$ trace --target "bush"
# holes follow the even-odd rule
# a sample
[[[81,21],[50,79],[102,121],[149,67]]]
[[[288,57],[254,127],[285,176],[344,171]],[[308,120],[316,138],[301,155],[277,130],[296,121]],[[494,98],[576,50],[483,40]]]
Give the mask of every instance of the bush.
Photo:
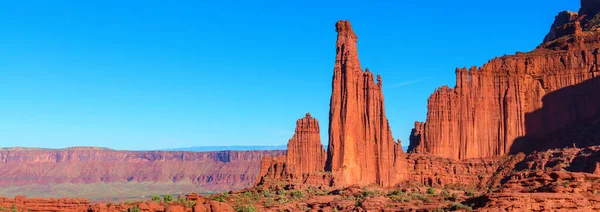
[[[418,193],[413,193],[413,196],[419,200],[423,201],[424,202],[428,203],[432,201],[429,197],[422,195]]]
[[[193,208],[196,204],[196,202],[194,201],[189,201],[185,202],[185,207],[188,208]]]
[[[268,199],[264,201],[265,208],[266,207],[268,208],[274,205],[275,203],[275,201],[271,199]]]
[[[269,190],[264,190],[261,192],[262,196],[263,196],[267,198],[272,198],[274,197],[274,193]]]
[[[154,201],[158,203],[162,202],[161,201],[161,197],[159,195],[155,195],[151,197],[152,201]]]
[[[136,206],[134,206],[128,209],[129,212],[140,212],[142,211],[138,208],[137,204]]]
[[[256,212],[257,210],[254,206],[248,205],[242,205],[244,206],[239,206],[234,209],[238,212]]]
[[[372,197],[377,196],[377,193],[374,191],[369,190],[365,190],[362,194],[364,197]]]
[[[445,199],[449,198],[450,197],[450,193],[446,190],[442,190],[440,193],[440,196]]]
[[[244,195],[241,196],[245,197],[249,197],[247,198],[252,197],[252,193],[248,191],[242,194]]]
[[[435,189],[433,187],[429,187],[426,192],[426,193],[430,195],[434,195],[435,193]]]
[[[448,206],[448,209],[452,211],[457,210],[465,210],[472,211],[472,208],[470,206],[464,205],[461,203],[453,203]]]
[[[217,196],[216,196],[212,199],[219,202],[225,202],[225,198],[223,196],[219,195]]]
[[[12,206],[12,212],[18,212],[18,210],[15,203],[13,203]]]
[[[405,193],[400,190],[394,190],[390,192],[386,195],[389,196],[393,196],[404,195]]]
[[[172,195],[166,194],[168,195],[164,195],[163,197],[164,201],[168,203],[173,201],[174,199]]]
[[[180,203],[184,203],[186,201],[185,198],[179,197],[178,196],[177,201]]]
[[[294,190],[293,192],[292,190],[291,197],[293,198],[300,199],[304,197],[304,193],[300,190]]]
[[[466,191],[466,195],[470,197],[474,196],[475,195],[475,191],[471,189],[470,189]]]
[[[289,199],[284,195],[279,195],[277,202],[280,204],[284,204],[289,202]]]
[[[410,202],[411,200],[411,198],[404,195],[393,195],[390,197],[392,200],[392,201],[401,203],[402,202]]]

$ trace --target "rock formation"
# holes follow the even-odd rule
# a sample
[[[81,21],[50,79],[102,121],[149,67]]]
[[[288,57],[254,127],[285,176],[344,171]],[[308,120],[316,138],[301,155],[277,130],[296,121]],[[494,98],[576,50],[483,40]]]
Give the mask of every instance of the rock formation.
[[[328,155],[326,169],[335,173],[336,177],[336,185],[359,184],[363,185],[375,183],[386,187],[396,182],[395,160],[397,155],[402,151],[400,145],[394,141],[385,113],[381,78],[378,74],[375,82],[374,75],[367,69],[363,72],[358,58],[357,45],[357,37],[352,28],[349,21],[339,21],[336,25],[337,37],[336,54],[330,106]]]
[[[443,157],[459,159],[484,157],[504,155],[511,152],[529,151],[541,147],[544,143],[537,143],[550,133],[564,127],[595,116],[600,112],[599,95],[596,88],[600,86],[594,78],[598,73],[599,34],[593,30],[599,5],[597,0],[582,0],[582,7],[579,14],[568,12],[563,12],[559,14],[543,44],[531,52],[496,58],[490,61],[481,68],[473,67],[468,70],[464,68],[456,70],[456,85],[453,89],[445,86],[436,90],[429,98],[427,118],[422,136],[411,139],[412,151],[426,153]]]
[[[303,174],[324,171],[325,163],[327,155],[321,143],[319,123],[315,118],[311,117],[310,113],[307,113],[305,117],[298,120],[297,119],[295,133],[288,143],[287,160],[288,169],[290,173],[297,177],[301,177]]]
[[[320,130],[318,120],[308,113],[302,118],[297,120],[296,125],[295,133],[292,138],[288,141],[288,150],[285,155],[270,157],[264,157],[261,163],[260,175],[256,182],[256,186],[276,187],[281,182],[292,184],[310,183],[312,185],[331,185],[331,180],[328,175],[324,173],[325,162],[327,155],[320,141]]]
[[[88,148],[71,148],[67,149],[0,149],[0,187],[3,191],[3,195],[11,195],[26,194],[30,196],[51,197],[61,195],[53,187],[63,188],[59,185],[70,184],[84,186],[98,185],[104,187],[112,185],[126,184],[130,186],[140,185],[139,190],[144,190],[148,186],[143,183],[173,183],[164,189],[175,187],[180,184],[190,187],[188,192],[200,189],[207,191],[221,191],[245,188],[253,185],[256,178],[259,174],[261,157],[266,156],[277,156],[285,153],[285,151],[232,151],[210,152],[178,152],[156,151],[118,151],[106,149]],[[156,186],[155,189],[147,192],[160,194],[166,191]],[[77,193],[73,194],[85,197],[90,197],[85,193]],[[34,186],[34,184],[49,185],[42,188]],[[19,186],[19,190],[7,189],[15,186]]]

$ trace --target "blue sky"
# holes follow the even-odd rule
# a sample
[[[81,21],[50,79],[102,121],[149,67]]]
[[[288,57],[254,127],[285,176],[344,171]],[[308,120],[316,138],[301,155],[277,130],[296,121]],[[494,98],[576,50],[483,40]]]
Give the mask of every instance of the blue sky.
[[[425,1],[225,1],[62,1],[5,1],[0,9],[0,145],[57,148],[85,145],[137,150],[223,145],[282,145],[292,136],[296,120],[308,112],[320,120],[323,142],[327,142],[328,111],[335,52],[335,22],[342,19],[351,21],[359,39],[359,54],[363,67],[382,75],[387,113],[394,136],[408,146],[408,136],[415,120],[425,121],[427,97],[439,86],[455,84],[454,69],[458,67],[481,65],[496,56],[535,49],[548,31],[555,15],[562,10],[578,10],[579,2],[575,0],[529,0],[507,0],[500,3],[476,0],[450,1],[435,0]]]

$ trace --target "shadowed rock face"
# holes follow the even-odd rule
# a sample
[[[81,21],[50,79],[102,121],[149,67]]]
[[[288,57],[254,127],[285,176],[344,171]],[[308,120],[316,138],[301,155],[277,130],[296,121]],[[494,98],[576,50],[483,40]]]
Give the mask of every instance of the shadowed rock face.
[[[582,13],[562,12],[558,16],[543,44],[531,52],[496,58],[479,68],[475,67],[456,70],[456,85],[453,89],[445,86],[439,88],[428,98],[428,112],[423,135],[411,140],[412,150],[443,157],[459,159],[484,157],[504,155],[513,152],[528,151],[539,147],[543,147],[543,143],[536,143],[552,132],[574,123],[594,116],[600,112],[600,103],[597,99],[596,88],[599,84],[592,80],[598,73],[598,65],[599,35],[592,25],[595,19],[589,17],[598,11],[598,1],[582,1]],[[586,86],[576,86],[583,83]]]
[[[289,171],[295,176],[300,177],[303,175],[301,174],[323,171],[324,169],[326,158],[326,153],[321,142],[319,124],[316,118],[311,117],[310,113],[307,113],[305,117],[300,119],[296,123],[295,135],[288,141],[287,163],[289,167]]]
[[[329,141],[326,169],[336,173],[336,185],[361,184],[370,184],[389,185],[395,181],[395,157],[401,152],[401,148],[394,140],[385,115],[381,76],[377,76],[377,82],[375,82],[374,75],[367,69],[363,72],[358,58],[357,47],[357,37],[348,21],[339,21],[336,25],[337,36],[336,57],[332,87],[332,93],[330,106]]]
[[[211,190],[225,190],[240,189],[253,185],[254,181],[259,174],[261,157],[266,156],[284,155],[285,151],[233,151],[211,152],[177,152],[155,151],[119,151],[103,149],[83,148],[57,150],[41,149],[0,149],[0,188],[4,187],[37,184],[43,185],[69,183],[67,184],[112,183],[158,182],[177,183],[181,181],[193,184]]]

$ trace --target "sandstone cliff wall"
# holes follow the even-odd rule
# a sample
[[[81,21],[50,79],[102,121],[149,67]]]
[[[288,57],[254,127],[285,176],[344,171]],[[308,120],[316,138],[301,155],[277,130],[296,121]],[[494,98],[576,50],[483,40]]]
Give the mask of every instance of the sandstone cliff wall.
[[[430,154],[443,157],[460,159],[486,157],[503,155],[513,152],[527,151],[544,146],[540,141],[546,135],[576,122],[596,116],[600,111],[600,104],[598,100],[598,84],[593,80],[598,73],[599,44],[598,33],[584,30],[581,26],[590,22],[592,13],[574,13],[564,12],[558,15],[544,43],[531,52],[496,58],[479,68],[473,67],[468,70],[464,68],[456,70],[456,85],[453,89],[446,86],[438,88],[428,99],[428,112],[422,136],[412,138],[410,151]],[[582,11],[593,11],[588,8],[582,8]],[[587,1],[582,1],[585,6]]]

